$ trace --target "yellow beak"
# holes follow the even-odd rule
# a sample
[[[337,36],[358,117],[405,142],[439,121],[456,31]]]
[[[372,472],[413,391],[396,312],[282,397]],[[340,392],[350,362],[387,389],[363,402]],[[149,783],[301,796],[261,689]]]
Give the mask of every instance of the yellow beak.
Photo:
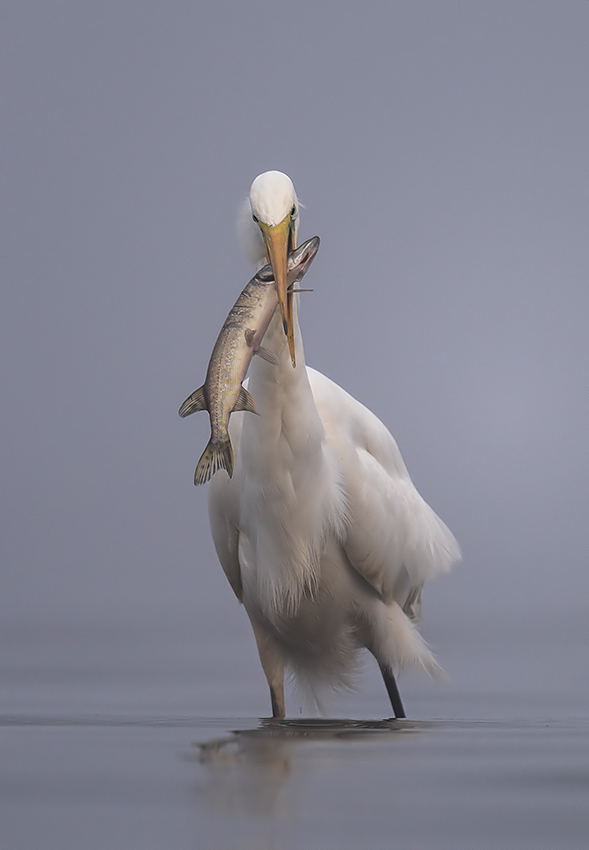
[[[283,326],[288,342],[289,350],[293,367],[296,366],[294,338],[294,323],[292,293],[288,293],[287,272],[288,253],[294,248],[294,233],[290,213],[278,225],[272,226],[259,222],[264,242],[267,257],[272,267],[280,308]]]

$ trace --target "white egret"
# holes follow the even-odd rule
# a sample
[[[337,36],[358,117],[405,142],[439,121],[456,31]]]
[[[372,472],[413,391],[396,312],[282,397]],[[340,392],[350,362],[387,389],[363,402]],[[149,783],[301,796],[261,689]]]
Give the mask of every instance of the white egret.
[[[300,210],[293,184],[286,175],[272,170],[257,177],[250,188],[250,259],[272,262],[280,303],[265,335],[264,346],[277,357],[277,365],[256,357],[252,363],[249,387],[259,414],[237,413],[231,416],[230,431],[236,457],[232,479],[223,470],[214,475],[209,488],[210,523],[217,553],[232,588],[249,616],[270,690],[273,717],[285,717],[284,680],[285,665],[316,694],[317,686],[346,687],[361,647],[366,647],[378,661],[396,718],[405,716],[394,673],[413,663],[432,673],[439,668],[416,627],[424,582],[450,570],[460,555],[454,536],[415,490],[394,438],[376,416],[328,378],[305,365],[295,297],[286,291],[286,257],[296,243]]]

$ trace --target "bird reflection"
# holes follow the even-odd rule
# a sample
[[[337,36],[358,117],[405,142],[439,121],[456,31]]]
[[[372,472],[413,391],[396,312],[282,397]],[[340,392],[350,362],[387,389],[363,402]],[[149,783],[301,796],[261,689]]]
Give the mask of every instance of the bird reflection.
[[[392,720],[379,721],[321,720],[315,718],[296,720],[262,720],[258,728],[235,731],[230,735],[202,743],[195,743],[197,760],[207,768],[198,790],[212,809],[227,815],[282,816],[292,814],[297,807],[297,787],[300,782],[300,794],[304,793],[305,764],[301,756],[306,753],[322,760],[327,755],[317,748],[328,743],[374,741],[422,731],[427,724],[416,722]]]

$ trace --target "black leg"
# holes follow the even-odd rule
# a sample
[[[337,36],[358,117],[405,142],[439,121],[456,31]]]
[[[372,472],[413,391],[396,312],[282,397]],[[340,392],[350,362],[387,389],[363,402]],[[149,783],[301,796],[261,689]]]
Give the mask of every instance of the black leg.
[[[402,703],[395,677],[392,671],[389,667],[381,667],[381,671],[394,714],[396,718],[406,718],[406,714]]]

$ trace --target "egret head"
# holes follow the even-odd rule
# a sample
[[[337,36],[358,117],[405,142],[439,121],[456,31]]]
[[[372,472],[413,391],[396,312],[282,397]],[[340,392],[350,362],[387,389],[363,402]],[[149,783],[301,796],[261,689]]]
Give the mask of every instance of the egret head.
[[[295,248],[298,228],[298,202],[293,183],[287,175],[277,171],[269,171],[260,175],[253,181],[250,191],[250,202],[252,217],[261,232],[267,258],[272,266],[275,283],[278,294],[283,325],[288,341],[292,364],[295,365],[293,306],[292,295],[287,293],[287,259],[289,252]]]

